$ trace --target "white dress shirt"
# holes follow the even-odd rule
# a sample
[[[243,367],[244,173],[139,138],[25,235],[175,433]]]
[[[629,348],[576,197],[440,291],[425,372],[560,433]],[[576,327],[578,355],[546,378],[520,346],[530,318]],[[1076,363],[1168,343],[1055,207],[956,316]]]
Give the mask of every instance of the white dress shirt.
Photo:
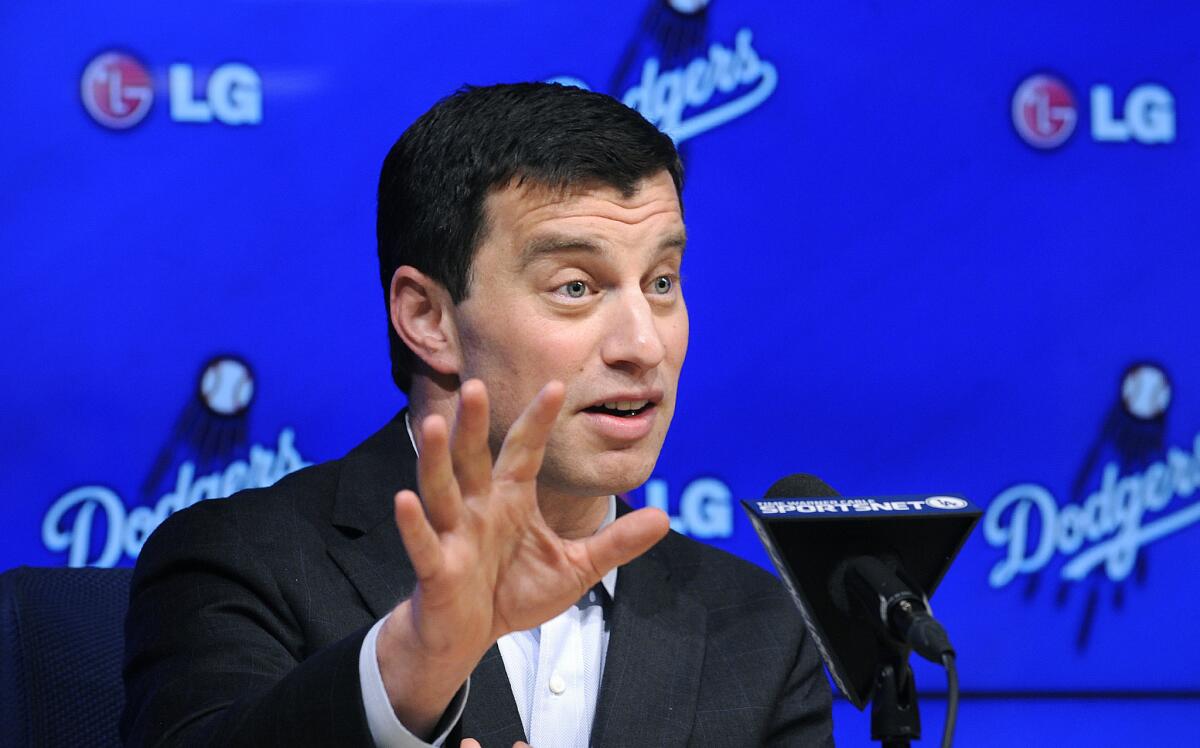
[[[526,735],[534,748],[587,747],[594,715],[609,637],[605,621],[605,608],[615,595],[617,568],[602,577],[601,584],[561,614],[534,629],[506,634],[497,643]],[[469,679],[447,708],[444,730],[429,744],[419,739],[401,724],[392,708],[382,680],[376,653],[377,638],[386,616],[371,627],[360,649],[359,670],[362,698],[371,735],[378,748],[407,748],[421,746],[442,746],[451,729],[460,721],[469,695]],[[608,511],[598,530],[615,521],[616,499],[610,496]],[[406,412],[406,426],[415,451],[417,447]]]
[[[538,748],[551,748],[588,745],[609,637],[605,621],[606,595],[610,601],[615,593],[617,570],[613,569],[578,602],[559,615],[537,628],[504,635],[497,642],[529,744]],[[615,499],[610,499],[609,511],[601,528],[615,520]]]

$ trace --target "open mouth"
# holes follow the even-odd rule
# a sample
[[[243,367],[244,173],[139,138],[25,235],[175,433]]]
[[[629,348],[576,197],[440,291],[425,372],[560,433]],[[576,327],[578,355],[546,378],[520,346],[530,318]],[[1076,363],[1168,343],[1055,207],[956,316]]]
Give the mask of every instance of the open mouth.
[[[634,417],[654,407],[656,403],[646,400],[638,401],[613,401],[586,408],[585,412],[628,418]]]

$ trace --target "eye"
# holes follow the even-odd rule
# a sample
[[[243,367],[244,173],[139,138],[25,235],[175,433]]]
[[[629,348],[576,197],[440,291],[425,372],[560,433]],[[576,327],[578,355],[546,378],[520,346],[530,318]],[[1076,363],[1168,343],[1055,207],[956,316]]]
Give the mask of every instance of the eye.
[[[574,280],[560,286],[558,290],[569,298],[581,298],[585,296],[588,289],[586,283],[580,280]]]
[[[672,278],[668,276],[658,276],[652,283],[652,288],[655,293],[660,294],[667,294],[674,288],[674,282]]]

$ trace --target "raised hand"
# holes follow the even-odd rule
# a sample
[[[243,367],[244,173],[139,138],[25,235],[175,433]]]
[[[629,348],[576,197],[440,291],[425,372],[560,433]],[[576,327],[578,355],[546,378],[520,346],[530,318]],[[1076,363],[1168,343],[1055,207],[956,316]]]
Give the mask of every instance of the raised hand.
[[[385,688],[401,722],[419,736],[429,731],[484,652],[503,634],[537,626],[566,609],[607,572],[644,552],[667,533],[668,519],[658,509],[628,513],[597,534],[580,540],[565,540],[549,529],[538,508],[537,479],[548,438],[564,399],[564,386],[557,381],[547,384],[512,425],[493,465],[488,444],[488,400],[483,382],[472,380],[463,383],[453,437],[443,417],[430,415],[421,425],[420,497],[406,489],[395,496],[396,523],[419,580],[413,596],[396,607],[381,630],[377,648]]]

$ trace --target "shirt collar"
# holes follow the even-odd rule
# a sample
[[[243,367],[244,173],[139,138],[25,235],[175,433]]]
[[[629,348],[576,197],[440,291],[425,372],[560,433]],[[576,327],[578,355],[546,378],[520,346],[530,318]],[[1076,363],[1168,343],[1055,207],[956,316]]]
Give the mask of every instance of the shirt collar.
[[[618,569],[615,567],[602,577],[601,582],[610,599],[615,599],[615,589]],[[606,515],[597,529],[598,532],[614,522],[616,517],[616,500],[615,496],[610,495]],[[419,456],[419,450],[411,427],[410,411],[406,409],[404,415],[406,429],[414,451]]]

